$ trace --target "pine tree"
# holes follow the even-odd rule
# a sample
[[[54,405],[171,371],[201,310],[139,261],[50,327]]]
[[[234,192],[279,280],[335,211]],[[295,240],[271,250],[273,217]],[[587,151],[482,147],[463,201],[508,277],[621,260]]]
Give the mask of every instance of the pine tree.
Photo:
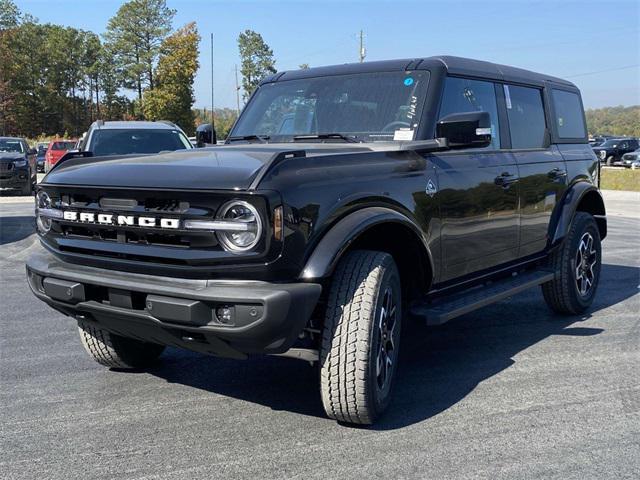
[[[238,43],[241,60],[241,68],[243,91],[243,97],[246,101],[257,87],[262,79],[266,76],[270,74],[276,73],[275,60],[273,56],[273,52],[265,42],[260,34],[251,30],[246,30],[238,36]]]
[[[150,120],[169,120],[177,124],[188,133],[193,133],[195,126],[195,119],[192,107],[194,101],[193,84],[194,78],[199,66],[198,59],[198,47],[200,39],[195,22],[186,25],[164,40],[160,49],[160,56],[155,74],[156,78],[156,87],[145,92],[143,109],[146,118]]]

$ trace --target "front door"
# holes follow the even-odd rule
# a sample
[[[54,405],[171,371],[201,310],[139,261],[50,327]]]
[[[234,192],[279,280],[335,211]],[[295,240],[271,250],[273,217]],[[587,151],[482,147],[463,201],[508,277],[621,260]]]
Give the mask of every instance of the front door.
[[[439,281],[446,281],[499,265],[513,260],[517,257],[519,224],[518,199],[518,171],[512,155],[507,153],[485,152],[459,154],[442,154],[433,157],[432,161],[436,167],[438,186],[438,199],[441,217],[442,277]]]
[[[437,179],[437,192],[434,196],[440,209],[441,227],[441,272],[439,281],[443,282],[497,266],[517,258],[519,240],[518,171],[513,155],[509,152],[501,149],[501,127],[498,115],[498,96],[496,92],[501,86],[489,81],[482,81],[458,77],[447,77],[443,93],[439,119],[456,112],[483,111],[490,113],[492,129],[492,144],[486,148],[442,153],[431,155],[430,160],[434,166]]]

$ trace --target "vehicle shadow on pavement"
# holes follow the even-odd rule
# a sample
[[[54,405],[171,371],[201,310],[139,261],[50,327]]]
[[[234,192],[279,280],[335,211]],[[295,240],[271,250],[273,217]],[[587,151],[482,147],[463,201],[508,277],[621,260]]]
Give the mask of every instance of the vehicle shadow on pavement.
[[[19,241],[35,233],[35,220],[32,214],[31,216],[6,216],[0,217],[0,245],[3,245]]]
[[[552,314],[544,302],[539,288],[459,318],[439,327],[426,327],[420,322],[408,322],[404,332],[399,369],[393,400],[388,412],[370,429],[379,430],[392,430],[424,421],[448,409],[466,397],[481,382],[508,368],[515,363],[514,356],[542,340],[554,335],[589,336],[601,333],[602,329],[571,325],[588,318],[594,313],[623,301],[638,292],[640,268],[603,264],[600,289],[592,308],[582,316],[567,317]],[[275,410],[284,410],[311,416],[325,417],[319,395],[318,370],[301,361],[272,357],[257,357],[245,362],[222,359],[171,349],[163,358],[163,363],[149,372],[168,381],[267,406]]]

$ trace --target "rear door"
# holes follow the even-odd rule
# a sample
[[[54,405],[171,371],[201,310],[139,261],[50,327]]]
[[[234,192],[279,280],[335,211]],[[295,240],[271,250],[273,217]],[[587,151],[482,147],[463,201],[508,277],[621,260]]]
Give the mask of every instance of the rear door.
[[[502,150],[500,134],[502,126],[498,114],[499,86],[492,82],[456,77],[447,77],[440,109],[439,119],[456,112],[485,111],[490,114],[492,129],[492,145],[486,148],[444,152],[431,156],[437,178],[437,192],[435,196],[440,209],[441,221],[441,283],[511,261],[517,257],[519,228],[518,195],[518,171],[513,157],[508,150]]]
[[[505,107],[510,141],[510,147],[518,167],[520,179],[519,192],[520,214],[520,247],[518,257],[525,257],[541,251],[546,247],[548,238],[548,228],[553,211],[566,189],[567,177],[567,168],[560,152],[556,145],[550,145],[550,136],[543,100],[543,89],[525,86],[504,84]]]

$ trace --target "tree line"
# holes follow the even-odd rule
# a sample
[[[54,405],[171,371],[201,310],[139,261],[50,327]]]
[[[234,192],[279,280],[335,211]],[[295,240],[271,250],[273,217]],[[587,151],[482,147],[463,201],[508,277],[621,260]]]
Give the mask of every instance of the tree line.
[[[96,119],[110,120],[163,119],[174,121],[188,132],[194,131],[195,116],[191,109],[194,101],[193,81],[198,68],[198,46],[200,39],[195,23],[190,23],[172,32],[172,23],[175,12],[167,7],[165,0],[132,0],[122,5],[108,24],[103,36],[77,28],[41,23],[32,16],[21,12],[12,0],[0,0],[0,134],[30,136],[64,134],[77,137]]]
[[[640,106],[635,106],[626,107],[621,106],[613,107],[608,107],[597,109],[589,109],[585,112],[589,132],[592,136],[598,134],[603,135],[626,136],[640,137]]]
[[[199,122],[210,122],[211,116],[194,108],[193,80],[198,69],[198,49],[200,38],[195,22],[190,23],[174,31],[172,24],[176,11],[166,6],[166,0],[130,0],[123,4],[108,22],[104,34],[100,35],[86,30],[47,23],[43,24],[30,14],[21,12],[13,0],[0,0],[0,134],[33,137],[47,135],[79,136],[95,120],[171,120],[191,135]],[[258,33],[247,29],[238,36],[238,46],[240,51],[243,98],[247,99],[263,77],[276,71],[273,52]],[[224,138],[235,120],[236,112],[230,109],[215,109],[216,129],[219,137]]]
[[[171,120],[191,135],[197,124],[211,122],[211,111],[194,109],[193,83],[198,67],[198,49],[200,38],[195,22],[173,30],[174,10],[167,7],[166,0],[130,0],[123,4],[108,22],[103,35],[76,28],[40,22],[30,14],[21,12],[13,0],[0,0],[0,134],[34,137],[45,135],[64,135],[77,138],[95,120]],[[242,98],[246,101],[264,77],[277,72],[273,51],[258,32],[246,30],[238,35]],[[586,111],[588,131],[593,134],[640,136],[640,106],[628,107],[619,106]],[[218,138],[225,138],[237,117],[236,109],[215,109],[215,124]],[[306,63],[299,68],[310,68]]]

